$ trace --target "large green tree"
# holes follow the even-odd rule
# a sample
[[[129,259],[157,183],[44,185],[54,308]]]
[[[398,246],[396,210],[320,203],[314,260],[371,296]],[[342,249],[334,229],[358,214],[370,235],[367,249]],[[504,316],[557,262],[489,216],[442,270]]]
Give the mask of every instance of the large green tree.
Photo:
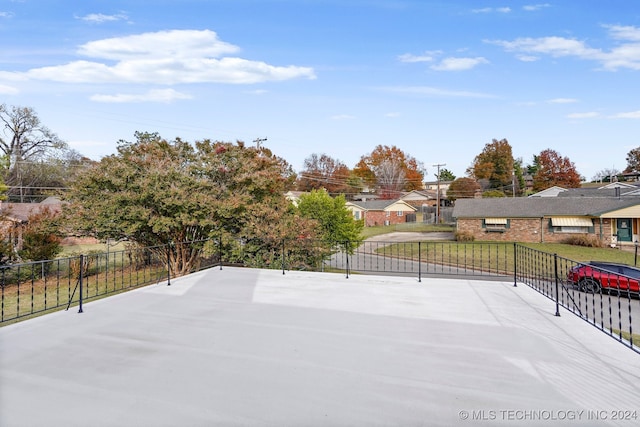
[[[288,164],[265,148],[246,147],[243,143],[216,142],[205,140],[191,144],[178,138],[172,141],[165,140],[155,133],[136,133],[136,142],[119,141],[117,153],[106,157],[78,177],[68,195],[71,203],[65,211],[77,230],[101,238],[127,239],[144,246],[173,244],[169,252],[175,270],[180,273],[188,272],[198,254],[199,247],[187,243],[213,237],[244,242],[243,248],[274,251],[279,239],[314,233],[307,222],[297,219],[284,196],[284,188],[292,183],[292,171]]]
[[[361,233],[363,226],[363,222],[355,220],[351,212],[347,209],[345,195],[340,195],[332,198],[325,189],[313,190],[309,193],[301,195],[298,206],[301,216],[315,220],[318,224],[319,230],[318,236],[326,243],[333,244],[346,241],[351,242],[353,247],[357,247],[362,240]]]
[[[487,143],[481,153],[476,156],[472,165],[467,171],[475,179],[486,184],[484,189],[498,189],[503,191],[508,188],[512,187],[514,168],[514,160],[512,152],[512,148],[506,139],[499,140],[493,139],[491,143]]]

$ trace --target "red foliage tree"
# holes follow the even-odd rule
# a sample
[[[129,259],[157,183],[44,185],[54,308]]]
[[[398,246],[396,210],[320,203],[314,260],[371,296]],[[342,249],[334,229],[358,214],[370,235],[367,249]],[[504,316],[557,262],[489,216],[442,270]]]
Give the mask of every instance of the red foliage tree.
[[[562,157],[557,151],[550,149],[546,149],[541,152],[538,157],[538,168],[533,178],[533,189],[537,192],[554,186],[558,186],[566,188],[576,188],[581,186],[581,176],[577,171],[573,162],[567,157]]]

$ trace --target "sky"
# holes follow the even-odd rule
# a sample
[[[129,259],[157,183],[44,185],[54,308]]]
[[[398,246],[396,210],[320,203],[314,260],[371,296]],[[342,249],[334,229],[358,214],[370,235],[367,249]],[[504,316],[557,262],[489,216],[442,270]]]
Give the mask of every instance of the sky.
[[[395,146],[425,165],[427,181],[434,180],[438,164],[460,177],[492,139],[508,139],[515,157],[530,165],[534,156],[549,148],[572,160],[580,174],[589,180],[602,169],[625,169],[627,152],[640,145],[640,2],[625,0],[499,1],[465,0],[110,0],[98,1],[0,0],[0,104],[33,108],[43,124],[80,153],[95,160],[117,152],[118,140],[135,141],[134,132],[157,132],[165,139],[239,141],[253,144],[258,139],[276,155],[286,159],[298,173],[310,155],[324,153],[352,167],[379,145]]]

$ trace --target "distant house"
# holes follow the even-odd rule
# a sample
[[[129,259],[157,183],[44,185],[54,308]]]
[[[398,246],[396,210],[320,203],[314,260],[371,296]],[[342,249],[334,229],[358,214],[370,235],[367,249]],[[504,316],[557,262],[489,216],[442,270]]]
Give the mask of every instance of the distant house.
[[[482,199],[457,199],[453,214],[456,221],[457,231],[473,235],[476,240],[489,240],[531,242],[560,242],[570,235],[581,234],[594,236],[604,244],[611,245],[631,245],[638,240],[640,233],[640,197],[559,197],[502,198]]]
[[[382,225],[390,225],[408,222],[409,218],[415,220],[415,213],[417,209],[406,202],[402,200],[373,200],[371,201],[355,201],[347,202],[346,206],[352,213],[356,220],[363,220],[366,227]]]
[[[54,197],[50,197],[39,203],[0,203],[0,235],[11,242],[15,250],[22,250],[22,237],[24,229],[28,222],[30,217],[41,212],[45,209],[49,209],[54,214],[60,213],[62,209],[62,202],[58,199]]]
[[[286,199],[290,201],[294,206],[298,206],[298,204],[300,200],[300,196],[306,192],[300,191],[296,191],[290,190],[292,191],[289,191],[284,194]]]
[[[405,202],[418,209],[419,209],[423,206],[435,206],[437,203],[437,195],[436,191],[430,190],[414,190],[403,195],[400,199]]]

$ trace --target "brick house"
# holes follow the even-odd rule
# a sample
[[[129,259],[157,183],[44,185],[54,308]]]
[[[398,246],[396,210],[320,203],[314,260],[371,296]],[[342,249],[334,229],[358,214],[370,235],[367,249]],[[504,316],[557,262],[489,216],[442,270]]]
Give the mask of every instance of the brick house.
[[[413,215],[418,209],[401,200],[374,200],[372,201],[365,201],[361,202],[357,201],[347,202],[346,207],[352,212],[355,219],[364,221],[365,227],[384,225],[392,225],[407,222],[407,215]]]
[[[609,197],[531,197],[521,198],[457,199],[453,214],[456,219],[457,231],[471,234],[477,240],[532,242],[560,242],[570,235],[582,234],[594,236],[606,245],[632,245],[639,239],[640,223],[640,197],[615,198]]]

